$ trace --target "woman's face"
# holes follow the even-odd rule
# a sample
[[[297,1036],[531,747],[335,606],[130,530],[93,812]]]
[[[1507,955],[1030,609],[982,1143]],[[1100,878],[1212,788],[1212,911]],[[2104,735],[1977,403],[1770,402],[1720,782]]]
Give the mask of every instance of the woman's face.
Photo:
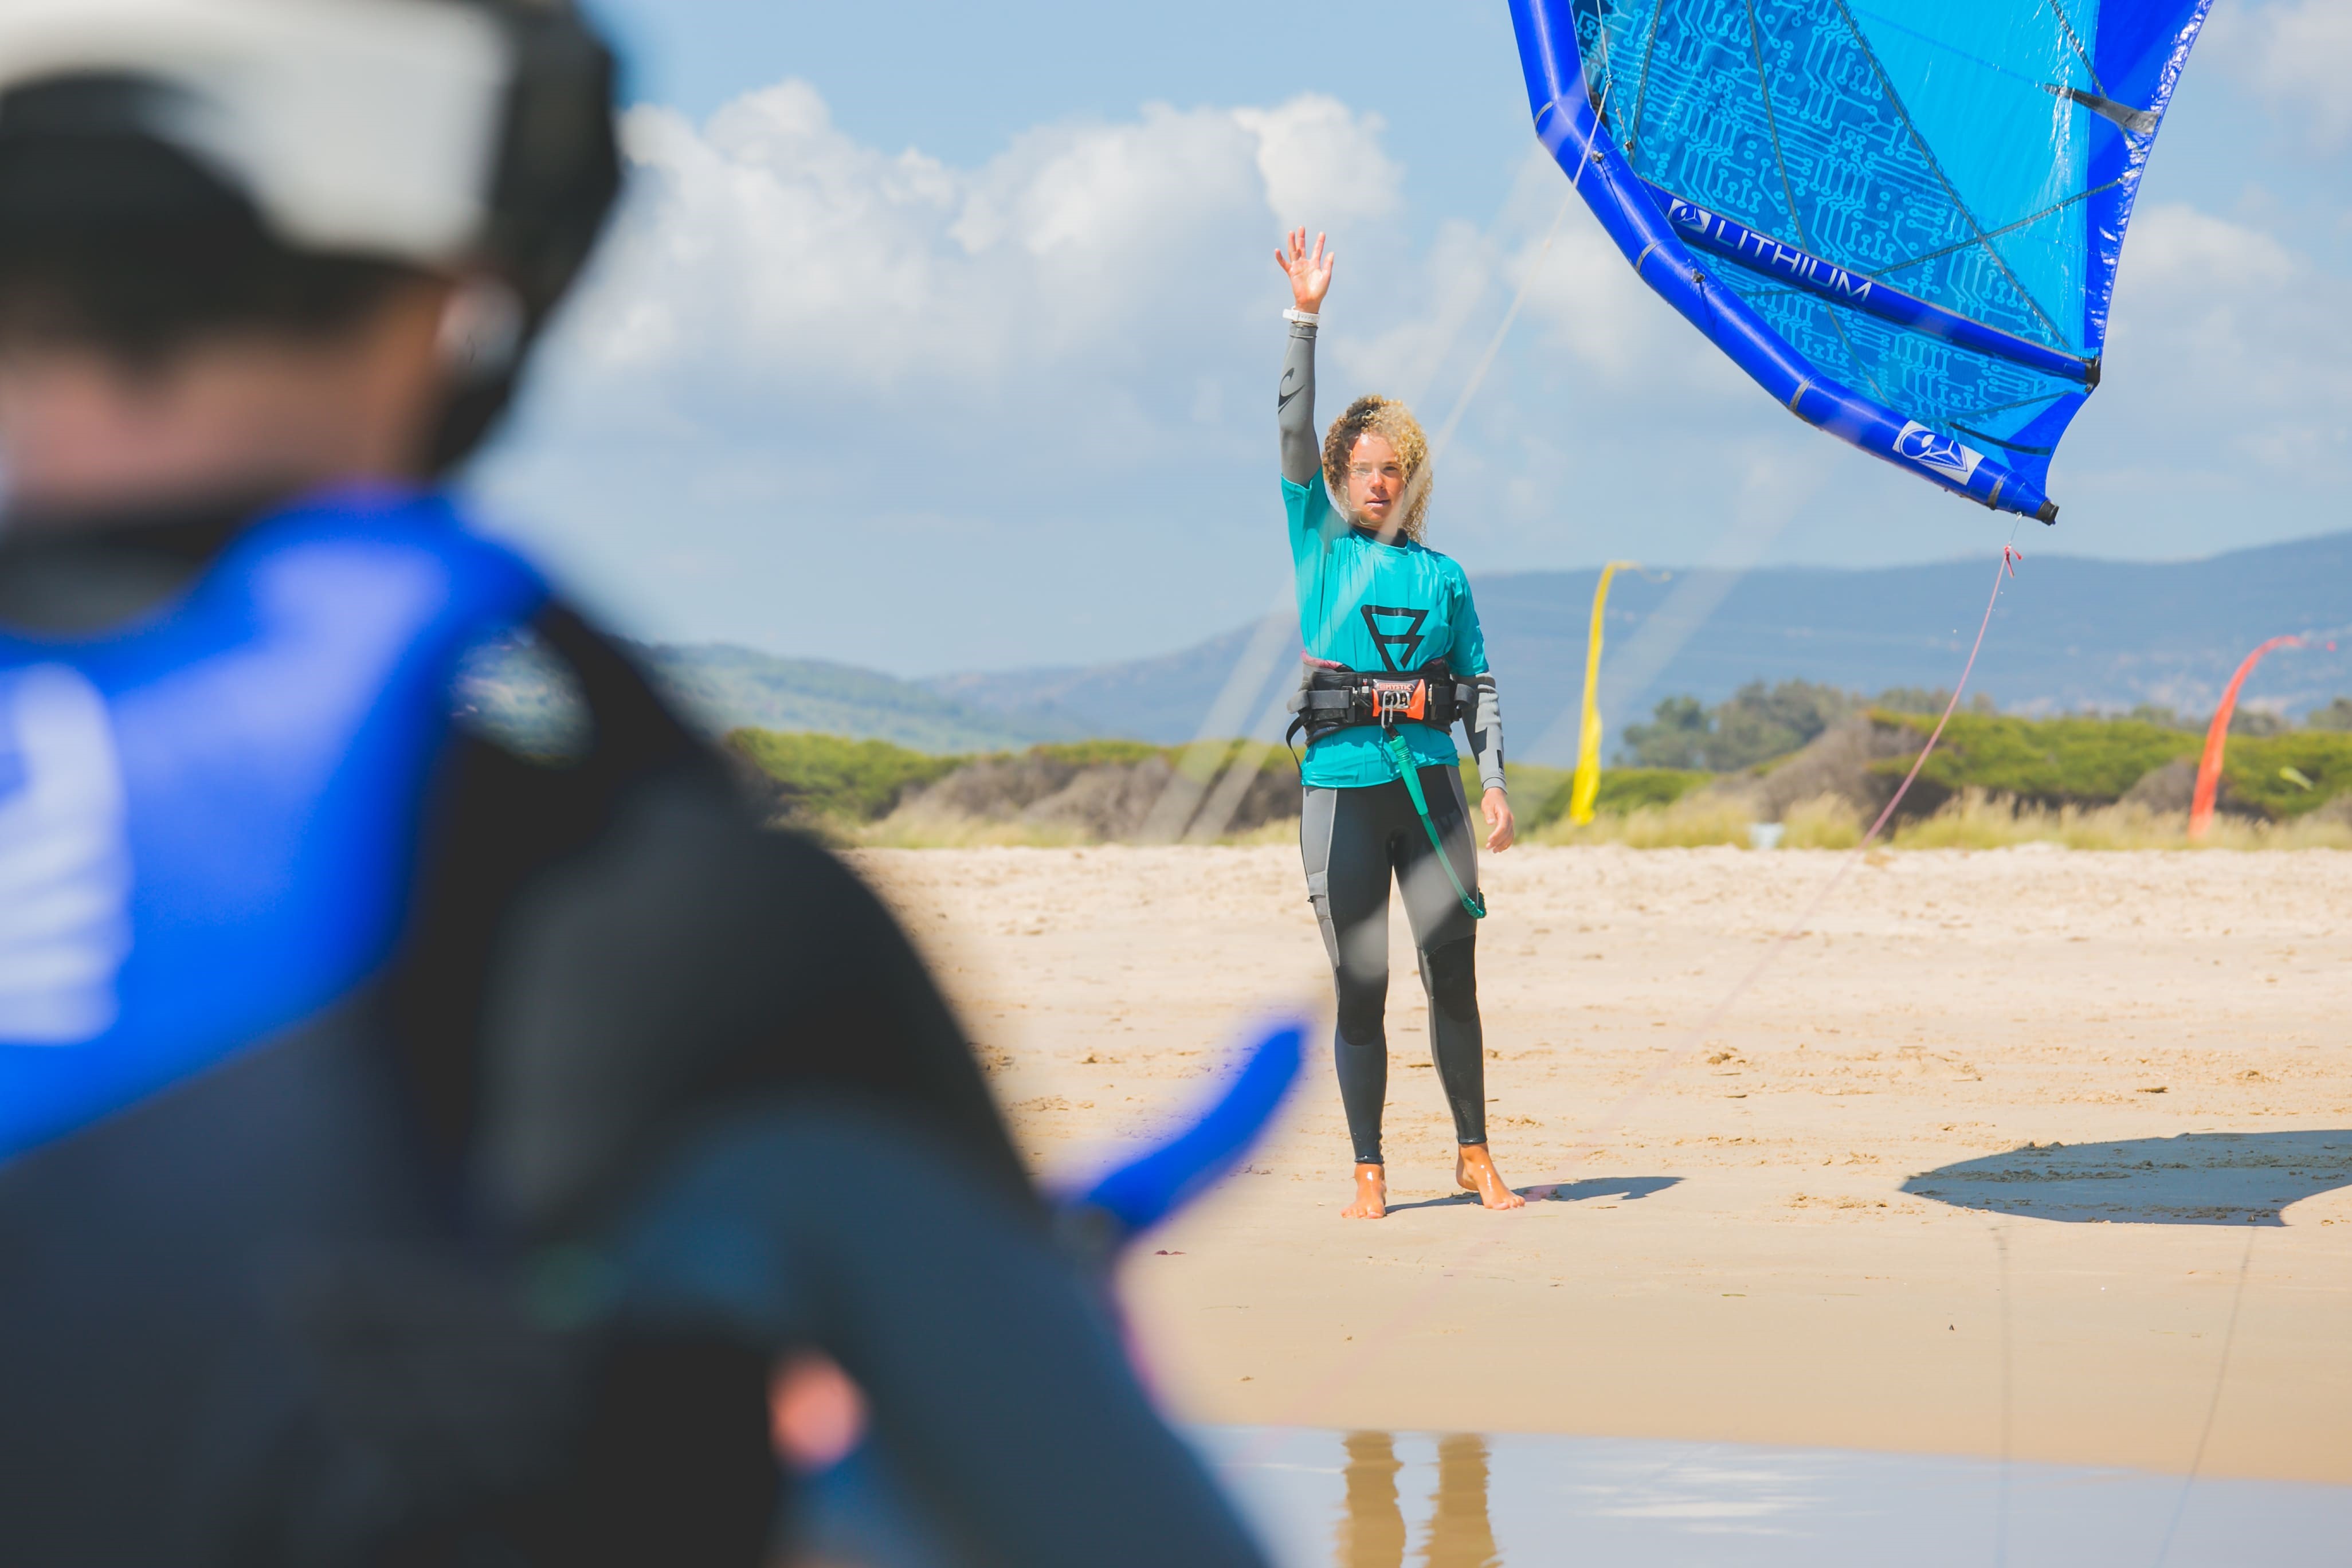
[[[1354,520],[1372,529],[1385,529],[1402,500],[1407,476],[1398,453],[1383,436],[1368,432],[1358,438],[1349,457],[1347,477],[1347,508]]]

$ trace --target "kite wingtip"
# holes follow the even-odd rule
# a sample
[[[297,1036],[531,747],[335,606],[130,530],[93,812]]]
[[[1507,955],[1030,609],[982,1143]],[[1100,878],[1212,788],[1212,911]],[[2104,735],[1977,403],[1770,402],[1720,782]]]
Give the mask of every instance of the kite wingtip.
[[[2036,514],[2038,521],[2046,525],[2055,525],[2060,509],[2054,501],[2045,500]]]

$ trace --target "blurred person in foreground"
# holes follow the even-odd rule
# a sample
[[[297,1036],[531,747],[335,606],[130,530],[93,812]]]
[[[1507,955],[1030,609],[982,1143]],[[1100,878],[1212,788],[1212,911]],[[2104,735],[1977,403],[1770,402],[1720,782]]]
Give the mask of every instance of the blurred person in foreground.
[[[977,1563],[1209,1565],[1260,1560],[1199,1465],[1148,1407],[1090,1284],[1061,1252],[958,1025],[908,942],[867,889],[818,847],[754,825],[714,755],[521,558],[470,531],[440,486],[493,427],[541,329],[587,258],[618,184],[609,56],[562,0],[11,0],[0,20],[0,1562],[34,1565],[755,1563],[786,1491],[771,1444],[797,1423],[840,1447],[845,1395],[771,1419],[778,1368],[837,1365],[859,1389],[876,1448],[941,1534]],[[551,756],[451,723],[453,679],[469,651],[512,637],[534,643],[583,710],[575,742]]]

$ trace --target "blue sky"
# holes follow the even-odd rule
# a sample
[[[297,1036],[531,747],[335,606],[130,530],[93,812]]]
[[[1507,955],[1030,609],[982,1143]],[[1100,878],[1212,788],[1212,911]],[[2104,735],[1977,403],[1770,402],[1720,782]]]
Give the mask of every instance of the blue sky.
[[[1325,412],[1363,389],[1407,395],[1433,427],[1455,405],[1520,282],[1528,300],[1440,468],[1431,540],[1477,572],[1580,565],[1612,558],[1883,564],[1995,549],[2010,527],[1800,426],[1723,365],[1626,271],[1580,205],[1545,247],[1565,186],[1532,149],[1506,7],[1497,0],[1322,6],[1212,0],[1181,8],[1042,3],[815,6],[738,0],[605,0],[598,8],[632,55],[632,202],[584,297],[553,343],[526,414],[478,476],[490,508],[620,626],[662,640],[722,639],[908,673],[1096,661],[1170,650],[1265,611],[1286,583],[1269,424],[1285,289],[1268,258],[1285,220],[1328,226],[1343,256],[1322,350]],[[2352,8],[2336,0],[2221,0],[2157,150],[2124,264],[2106,377],[2053,469],[2064,521],[2021,537],[2028,551],[2172,558],[2345,527],[2352,463]]]

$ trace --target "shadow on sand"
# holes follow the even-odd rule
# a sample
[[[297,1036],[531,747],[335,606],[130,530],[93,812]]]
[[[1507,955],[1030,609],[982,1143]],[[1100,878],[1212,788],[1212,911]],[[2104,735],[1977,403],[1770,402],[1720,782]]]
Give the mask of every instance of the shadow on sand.
[[[1633,1202],[1680,1184],[1684,1178],[1672,1176],[1645,1176],[1642,1177],[1601,1177],[1554,1184],[1542,1184],[1513,1189],[1532,1204],[1544,1201],[1580,1202],[1606,1198]],[[1445,1196],[1390,1205],[1388,1212],[1391,1214],[1421,1208],[1475,1205],[1476,1194],[1465,1191]]]
[[[2259,1133],[2201,1133],[2100,1143],[2034,1145],[1948,1165],[1910,1178],[1901,1191],[1959,1206],[2055,1221],[2279,1226],[2286,1205],[2352,1183],[2352,1130]]]

